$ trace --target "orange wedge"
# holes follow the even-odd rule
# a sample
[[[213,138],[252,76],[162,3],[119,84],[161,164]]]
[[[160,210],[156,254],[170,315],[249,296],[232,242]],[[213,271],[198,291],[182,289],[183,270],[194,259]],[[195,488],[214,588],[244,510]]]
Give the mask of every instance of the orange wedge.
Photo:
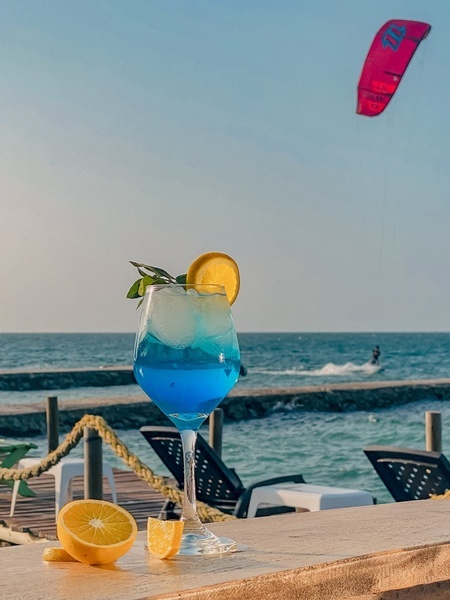
[[[43,556],[43,561],[54,562],[79,562],[75,558],[70,555],[67,551],[62,548],[53,547],[49,547],[44,549]]]
[[[184,521],[168,521],[160,520],[149,516],[147,530],[147,543],[150,554],[156,558],[161,559],[167,559],[172,557],[179,551],[184,527]]]
[[[201,255],[190,265],[187,272],[186,281],[187,284],[220,284],[224,286],[230,306],[234,303],[238,295],[240,286],[240,277],[238,265],[233,258],[226,254],[218,252],[210,252]]]
[[[76,500],[65,505],[58,514],[57,529],[58,538],[65,550],[74,558],[81,562],[89,564],[108,564],[113,562],[128,551],[133,544],[137,534],[137,525],[132,515],[118,505],[102,500]]]

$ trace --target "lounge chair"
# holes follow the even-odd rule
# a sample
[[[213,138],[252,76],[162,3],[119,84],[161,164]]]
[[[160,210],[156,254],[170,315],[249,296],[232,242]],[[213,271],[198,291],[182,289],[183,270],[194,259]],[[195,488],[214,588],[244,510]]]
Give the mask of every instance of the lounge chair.
[[[317,510],[328,508],[335,508],[373,504],[374,498],[367,492],[306,484],[301,474],[283,476],[261,481],[246,488],[234,469],[229,468],[202,436],[198,434],[196,448],[196,495],[197,499],[239,518],[295,511],[295,507]],[[183,455],[180,434],[176,428],[160,426],[141,427],[140,431],[175,479],[179,488],[183,489],[184,480],[183,465]],[[160,518],[177,518],[174,502],[166,501],[160,514]]]
[[[442,453],[390,446],[379,446],[374,445],[364,448],[364,452],[382,481],[396,502],[427,499],[432,495],[443,493],[450,488],[450,463]]]

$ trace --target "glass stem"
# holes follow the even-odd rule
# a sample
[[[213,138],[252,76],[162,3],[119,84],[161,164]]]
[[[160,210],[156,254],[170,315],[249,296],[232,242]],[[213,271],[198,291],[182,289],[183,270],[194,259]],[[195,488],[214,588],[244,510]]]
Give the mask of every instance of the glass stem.
[[[196,502],[195,475],[195,448],[197,433],[192,430],[182,430],[180,433],[182,442],[184,458],[184,491],[183,506],[181,520],[185,521],[184,533],[193,533],[202,534],[205,530],[201,522],[197,513]]]

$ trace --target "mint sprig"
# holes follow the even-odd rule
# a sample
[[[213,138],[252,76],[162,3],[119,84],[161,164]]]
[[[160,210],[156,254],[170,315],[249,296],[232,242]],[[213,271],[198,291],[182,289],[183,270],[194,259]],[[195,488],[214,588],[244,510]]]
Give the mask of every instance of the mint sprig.
[[[141,277],[133,283],[128,292],[126,297],[132,299],[141,298],[138,307],[141,305],[147,286],[155,284],[165,284],[176,283],[181,284],[186,283],[186,274],[180,275],[175,277],[162,268],[144,264],[133,261],[129,262],[135,267],[136,267]]]

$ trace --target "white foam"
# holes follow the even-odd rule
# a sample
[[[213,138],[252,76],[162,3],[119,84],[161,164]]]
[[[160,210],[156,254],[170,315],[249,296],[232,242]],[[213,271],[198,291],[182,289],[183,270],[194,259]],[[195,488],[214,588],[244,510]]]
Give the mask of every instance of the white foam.
[[[350,373],[355,373],[360,372],[370,374],[375,373],[380,370],[380,365],[375,365],[369,362],[365,363],[361,365],[357,365],[351,362],[349,362],[342,365],[338,365],[333,363],[327,363],[322,368],[308,371],[309,370],[298,371],[298,373],[303,375],[324,376],[330,375],[335,376],[346,375]]]
[[[376,373],[383,368],[379,365],[375,365],[369,362],[359,365],[349,362],[342,365],[338,365],[333,363],[328,363],[318,369],[309,370],[301,368],[296,368],[280,370],[256,369],[252,369],[253,374],[254,373],[273,375],[310,376],[341,376],[353,373],[361,373],[369,375]]]

